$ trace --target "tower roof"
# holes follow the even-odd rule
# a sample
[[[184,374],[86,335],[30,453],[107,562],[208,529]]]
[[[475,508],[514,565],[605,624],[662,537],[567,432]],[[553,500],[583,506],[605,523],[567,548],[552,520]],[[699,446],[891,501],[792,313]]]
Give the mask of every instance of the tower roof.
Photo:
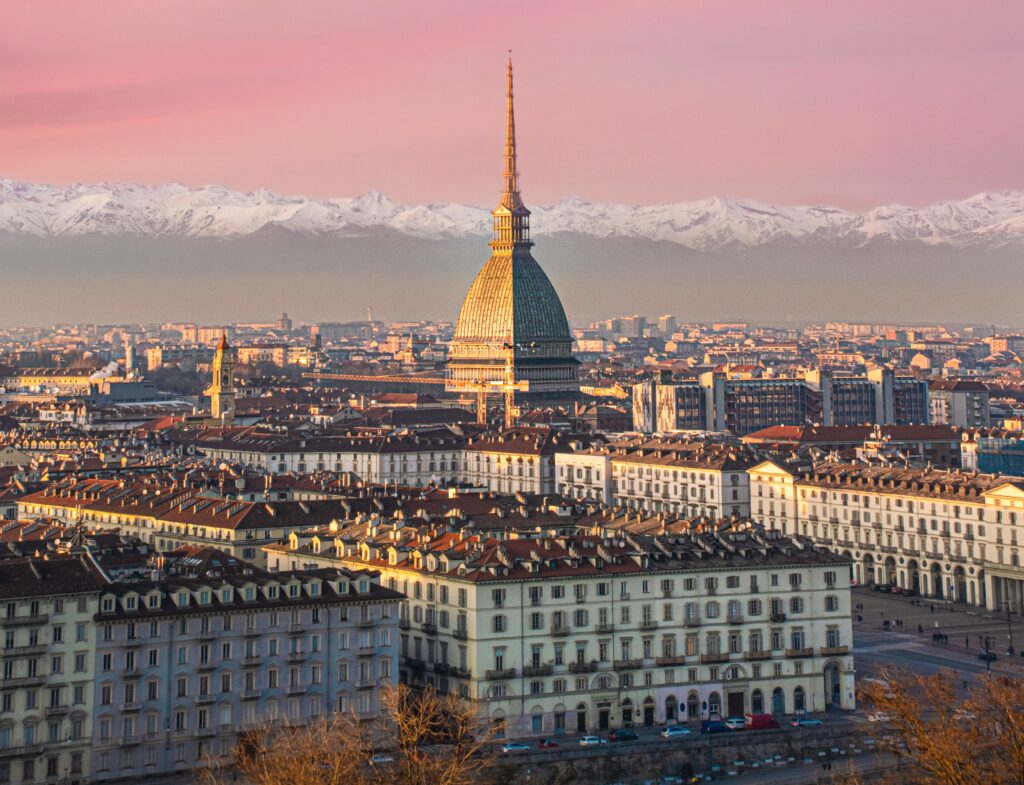
[[[570,350],[572,338],[564,310],[557,293],[543,270],[530,254],[529,211],[524,205],[519,188],[514,111],[512,62],[510,58],[507,69],[504,189],[499,203],[494,212],[494,232],[491,244],[493,254],[472,283],[463,303],[455,330],[454,344],[487,344],[500,347],[510,340],[518,345],[543,342],[567,344],[566,355]]]
[[[217,347],[218,351],[226,350],[231,348],[227,340],[226,336],[226,332],[222,332],[222,335]]]

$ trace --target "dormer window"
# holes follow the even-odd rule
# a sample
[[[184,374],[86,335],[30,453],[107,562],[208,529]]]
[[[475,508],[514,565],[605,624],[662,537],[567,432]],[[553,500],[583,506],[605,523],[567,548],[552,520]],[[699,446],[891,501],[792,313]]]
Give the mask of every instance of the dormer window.
[[[102,608],[103,612],[114,612],[114,602],[113,598],[106,597],[103,599]]]
[[[343,595],[348,594],[350,590],[348,581],[340,581],[338,585],[338,593]]]
[[[292,598],[297,598],[299,595],[299,584],[295,583],[289,584],[289,596]]]
[[[233,599],[233,590],[229,588],[227,589],[222,589],[221,594],[221,601],[225,603],[230,603]]]
[[[278,586],[272,585],[267,588],[267,594],[268,598],[272,599],[276,599],[278,596]]]
[[[135,610],[137,606],[137,599],[135,595],[128,595],[125,599],[125,605],[126,609],[131,610]]]
[[[158,608],[160,603],[160,594],[152,594],[148,596],[148,608]]]
[[[246,601],[249,602],[256,600],[256,592],[255,587],[247,586],[244,590],[244,596]]]
[[[369,581],[365,579],[361,579],[358,583],[358,593],[367,593],[369,590]]]
[[[310,596],[315,597],[319,596],[320,592],[320,587],[318,583],[311,583],[309,586],[309,592]]]
[[[208,590],[201,590],[199,594],[199,600],[200,604],[205,605],[210,603],[211,599],[211,592]]]
[[[187,591],[180,591],[177,596],[177,602],[178,606],[187,606],[189,601],[189,596]]]

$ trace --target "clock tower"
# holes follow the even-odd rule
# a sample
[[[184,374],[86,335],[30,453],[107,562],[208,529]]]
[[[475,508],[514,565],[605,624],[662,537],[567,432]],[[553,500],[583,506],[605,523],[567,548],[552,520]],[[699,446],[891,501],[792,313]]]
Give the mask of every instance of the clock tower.
[[[212,419],[223,425],[232,425],[235,409],[234,368],[235,362],[234,353],[227,341],[226,334],[223,334],[216,350],[213,362],[213,380],[211,386],[205,391],[211,400],[211,415]]]

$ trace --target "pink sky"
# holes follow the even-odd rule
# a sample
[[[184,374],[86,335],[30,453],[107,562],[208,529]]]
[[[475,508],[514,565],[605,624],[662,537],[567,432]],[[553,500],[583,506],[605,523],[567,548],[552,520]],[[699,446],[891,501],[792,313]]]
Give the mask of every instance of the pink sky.
[[[81,181],[181,182],[324,196],[356,195],[374,187],[401,201],[494,201],[500,188],[505,49],[514,49],[522,183],[527,204],[549,203],[572,194],[596,201],[651,202],[685,200],[720,194],[787,203],[831,203],[854,208],[895,201],[922,204],[988,190],[1024,187],[1024,3],[950,0],[884,1],[739,0],[446,2],[325,0],[3,0],[0,4],[0,176],[63,184]]]

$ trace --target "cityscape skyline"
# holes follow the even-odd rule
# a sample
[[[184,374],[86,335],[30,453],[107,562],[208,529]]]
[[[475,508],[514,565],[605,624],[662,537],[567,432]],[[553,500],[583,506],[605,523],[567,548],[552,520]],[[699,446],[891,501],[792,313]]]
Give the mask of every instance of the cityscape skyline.
[[[516,49],[526,91],[521,119],[534,130],[524,147],[524,180],[540,205],[576,194],[592,200],[651,204],[720,195],[792,204],[833,204],[852,209],[894,203],[921,205],[1024,183],[1024,159],[1012,131],[1021,124],[1021,102],[996,87],[1024,58],[1014,36],[1024,12],[1015,6],[903,3],[887,11],[884,27],[871,12],[859,15],[806,3],[715,5],[652,4],[644,15],[624,18],[615,4],[589,3],[587,14],[526,2],[515,17],[496,24],[496,10],[465,3],[445,4],[428,12],[436,33],[429,44],[403,34],[426,21],[427,10],[403,5],[357,10],[325,3],[305,3],[303,15],[287,14],[279,4],[226,2],[204,15],[204,30],[196,35],[184,4],[150,3],[145,14],[113,1],[118,28],[106,30],[81,6],[53,2],[4,5],[0,34],[5,56],[0,62],[0,139],[8,155],[4,176],[43,182],[113,181],[210,183],[315,196],[353,195],[377,188],[404,202],[458,201],[487,204],[487,171],[493,171],[492,137],[478,120],[482,108],[501,106],[486,88],[496,52]]]

